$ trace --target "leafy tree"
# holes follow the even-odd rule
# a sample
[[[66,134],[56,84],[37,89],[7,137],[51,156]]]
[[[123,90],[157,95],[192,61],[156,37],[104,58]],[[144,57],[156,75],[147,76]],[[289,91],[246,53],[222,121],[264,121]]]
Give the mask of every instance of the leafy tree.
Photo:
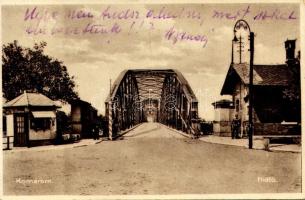
[[[2,52],[2,65],[3,95],[7,100],[11,100],[21,94],[25,91],[32,92],[38,92],[43,94],[54,100],[69,101],[76,99],[78,99],[78,95],[74,90],[75,86],[74,77],[70,77],[66,67],[63,62],[44,54],[44,49],[48,43],[42,42],[39,44],[35,44],[33,48],[24,48],[20,46],[16,40],[14,42],[3,45]]]

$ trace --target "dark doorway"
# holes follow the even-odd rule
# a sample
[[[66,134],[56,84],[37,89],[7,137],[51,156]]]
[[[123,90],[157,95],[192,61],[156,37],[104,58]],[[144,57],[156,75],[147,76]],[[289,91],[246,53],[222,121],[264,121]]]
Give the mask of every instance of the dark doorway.
[[[28,115],[23,113],[18,113],[14,114],[14,146],[27,146],[29,130],[28,127]]]

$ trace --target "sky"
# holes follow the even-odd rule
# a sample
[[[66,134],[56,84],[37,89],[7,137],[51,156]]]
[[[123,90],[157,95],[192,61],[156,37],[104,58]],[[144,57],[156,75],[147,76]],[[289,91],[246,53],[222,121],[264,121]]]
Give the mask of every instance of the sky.
[[[212,104],[215,100],[230,99],[230,96],[221,96],[220,92],[231,61],[231,42],[233,38],[233,27],[237,20],[242,18],[247,21],[251,29],[255,34],[255,43],[254,64],[280,64],[285,62],[285,55],[284,40],[289,39],[297,39],[297,50],[300,49],[299,44],[300,37],[299,24],[299,6],[295,4],[132,4],[128,5],[122,4],[113,5],[109,4],[80,5],[14,5],[2,6],[2,43],[5,44],[17,40],[23,47],[31,47],[36,43],[43,41],[47,42],[45,53],[64,62],[70,75],[75,77],[76,89],[81,99],[89,102],[98,109],[100,114],[104,114],[105,108],[104,102],[109,92],[110,80],[114,81],[124,69],[167,69],[172,68],[181,71],[194,91],[199,101],[199,116],[207,120],[213,120],[214,112]],[[199,41],[184,39],[188,36],[196,37]],[[269,16],[263,20],[259,13],[264,13]],[[181,40],[181,34],[185,32],[185,37]],[[248,52],[245,48],[245,59]]]

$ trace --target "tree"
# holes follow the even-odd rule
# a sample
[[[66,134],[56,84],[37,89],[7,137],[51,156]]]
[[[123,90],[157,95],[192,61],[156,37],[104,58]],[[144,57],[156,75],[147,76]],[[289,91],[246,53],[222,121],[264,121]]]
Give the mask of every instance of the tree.
[[[47,44],[46,42],[36,43],[33,48],[24,48],[20,46],[16,40],[12,43],[8,43],[7,45],[3,45],[2,52],[2,65],[3,95],[8,101],[18,96],[24,92],[22,91],[38,92],[43,94],[54,100],[59,100],[68,102],[75,99],[78,99],[78,95],[74,90],[75,86],[74,77],[70,77],[66,67],[63,62],[44,54],[44,49]]]

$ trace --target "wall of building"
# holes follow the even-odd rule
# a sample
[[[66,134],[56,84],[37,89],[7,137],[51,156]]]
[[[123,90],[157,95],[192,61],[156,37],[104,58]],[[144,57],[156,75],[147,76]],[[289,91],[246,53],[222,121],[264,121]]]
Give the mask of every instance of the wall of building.
[[[90,105],[86,105],[81,108],[81,119],[82,131],[81,129],[82,137],[85,138],[91,138],[92,136],[92,127],[95,123],[97,118],[97,111]]]
[[[72,127],[73,133],[77,134],[81,134],[82,129],[82,125],[79,123],[81,122],[72,124]]]
[[[234,108],[232,112],[231,113],[231,120],[233,120],[234,119],[236,114],[238,114],[238,115],[241,120],[241,132],[244,134],[246,134],[246,127],[248,123],[249,119],[249,113],[248,108],[249,104],[249,100],[248,98],[246,102],[245,100],[245,96],[246,98],[248,94],[248,86],[247,86],[241,82],[238,82],[235,86],[233,96],[232,94],[232,99],[234,106]],[[256,123],[260,123],[259,119],[257,116],[255,109],[253,109],[253,122]]]
[[[283,89],[280,87],[273,87],[270,86],[266,87],[255,87],[254,90],[254,109],[257,113],[256,120],[253,122],[272,123],[280,123],[286,119],[286,113],[284,112],[284,108],[285,104],[283,100]]]
[[[243,84],[240,82],[238,82],[235,86],[234,92],[232,96],[232,100],[234,105],[234,109],[232,113],[231,114],[231,119],[234,119],[237,113],[242,122],[248,120],[248,106],[249,104],[243,99],[247,96],[248,92],[248,87],[247,87]]]
[[[71,115],[72,127],[73,133],[77,134],[81,134],[82,130],[82,122],[81,124],[82,117],[82,113],[81,106],[77,105],[72,105],[71,108]]]
[[[213,129],[214,135],[228,137],[232,136],[231,135],[231,122],[229,121],[221,121],[219,122],[213,122]]]
[[[214,135],[223,136],[231,136],[231,121],[233,109],[227,108],[215,108],[214,116],[213,129]]]
[[[93,124],[96,122],[97,118],[97,110],[93,108],[90,104],[72,104],[71,111],[72,127],[73,133],[81,134],[81,137],[84,138],[88,138],[92,137],[91,129]]]
[[[74,104],[71,108],[71,118],[72,122],[80,122],[81,120],[81,107],[79,106],[74,106]]]
[[[51,122],[50,129],[42,130],[35,130],[30,128],[29,131],[29,139],[32,140],[46,140],[55,139],[56,137],[56,121],[57,120],[49,118],[54,122]],[[29,122],[29,127],[31,127],[30,124],[30,119]]]
[[[221,121],[231,121],[231,115],[232,109],[228,108],[215,108],[214,113],[214,121],[220,122]]]

